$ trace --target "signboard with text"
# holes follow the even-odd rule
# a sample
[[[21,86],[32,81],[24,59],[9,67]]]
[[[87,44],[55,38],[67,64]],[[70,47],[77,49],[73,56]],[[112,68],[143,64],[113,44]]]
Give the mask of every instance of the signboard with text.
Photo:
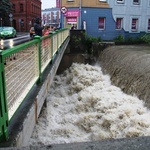
[[[77,23],[77,18],[75,17],[67,17],[69,18],[65,18],[67,19],[67,23]]]
[[[69,17],[78,17],[80,13],[79,14],[79,10],[68,10],[64,15],[64,16]]]

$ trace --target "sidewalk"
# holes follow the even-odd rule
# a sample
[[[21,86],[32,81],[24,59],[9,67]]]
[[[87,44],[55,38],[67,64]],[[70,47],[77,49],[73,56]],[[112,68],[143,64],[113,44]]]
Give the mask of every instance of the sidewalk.
[[[17,35],[28,35],[30,33],[28,32],[17,32]]]

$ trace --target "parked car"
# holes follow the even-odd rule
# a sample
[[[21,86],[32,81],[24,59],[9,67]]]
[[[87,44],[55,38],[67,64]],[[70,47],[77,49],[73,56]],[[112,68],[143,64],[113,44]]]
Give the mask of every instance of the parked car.
[[[13,38],[17,36],[17,33],[15,29],[13,28],[15,27],[2,27],[2,30],[0,30],[0,38]]]
[[[4,27],[0,27],[0,32],[3,28]]]

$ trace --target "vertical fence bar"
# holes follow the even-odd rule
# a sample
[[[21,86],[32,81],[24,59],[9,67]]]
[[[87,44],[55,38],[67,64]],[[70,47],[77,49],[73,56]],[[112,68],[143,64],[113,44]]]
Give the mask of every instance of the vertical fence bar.
[[[54,57],[53,55],[54,51],[53,46],[54,41],[53,43],[54,39],[53,41],[53,35],[51,33],[51,48],[52,60],[51,60],[52,62]]]
[[[5,82],[4,67],[4,61],[1,53],[2,51],[0,53],[0,142],[3,141],[7,140],[8,138],[8,112],[7,108],[6,93],[6,89],[5,91],[6,87]]]
[[[35,36],[34,39],[38,39],[39,40],[38,45],[38,56],[39,60],[38,58],[39,62],[37,62],[39,67],[39,78],[37,82],[38,83],[40,83],[42,79],[41,72],[42,68],[41,70],[42,67],[41,62],[41,37],[39,36]]]

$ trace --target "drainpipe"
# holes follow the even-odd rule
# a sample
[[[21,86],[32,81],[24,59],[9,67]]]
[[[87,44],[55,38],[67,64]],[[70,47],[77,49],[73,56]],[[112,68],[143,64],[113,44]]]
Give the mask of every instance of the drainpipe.
[[[26,1],[26,31],[29,31],[27,30],[28,26],[27,28],[28,25],[27,18],[27,0]]]
[[[80,12],[80,15],[79,26],[81,30],[81,26],[82,22],[81,24],[82,16],[82,11],[81,13],[82,9],[82,0],[80,0],[80,4],[79,8]]]

